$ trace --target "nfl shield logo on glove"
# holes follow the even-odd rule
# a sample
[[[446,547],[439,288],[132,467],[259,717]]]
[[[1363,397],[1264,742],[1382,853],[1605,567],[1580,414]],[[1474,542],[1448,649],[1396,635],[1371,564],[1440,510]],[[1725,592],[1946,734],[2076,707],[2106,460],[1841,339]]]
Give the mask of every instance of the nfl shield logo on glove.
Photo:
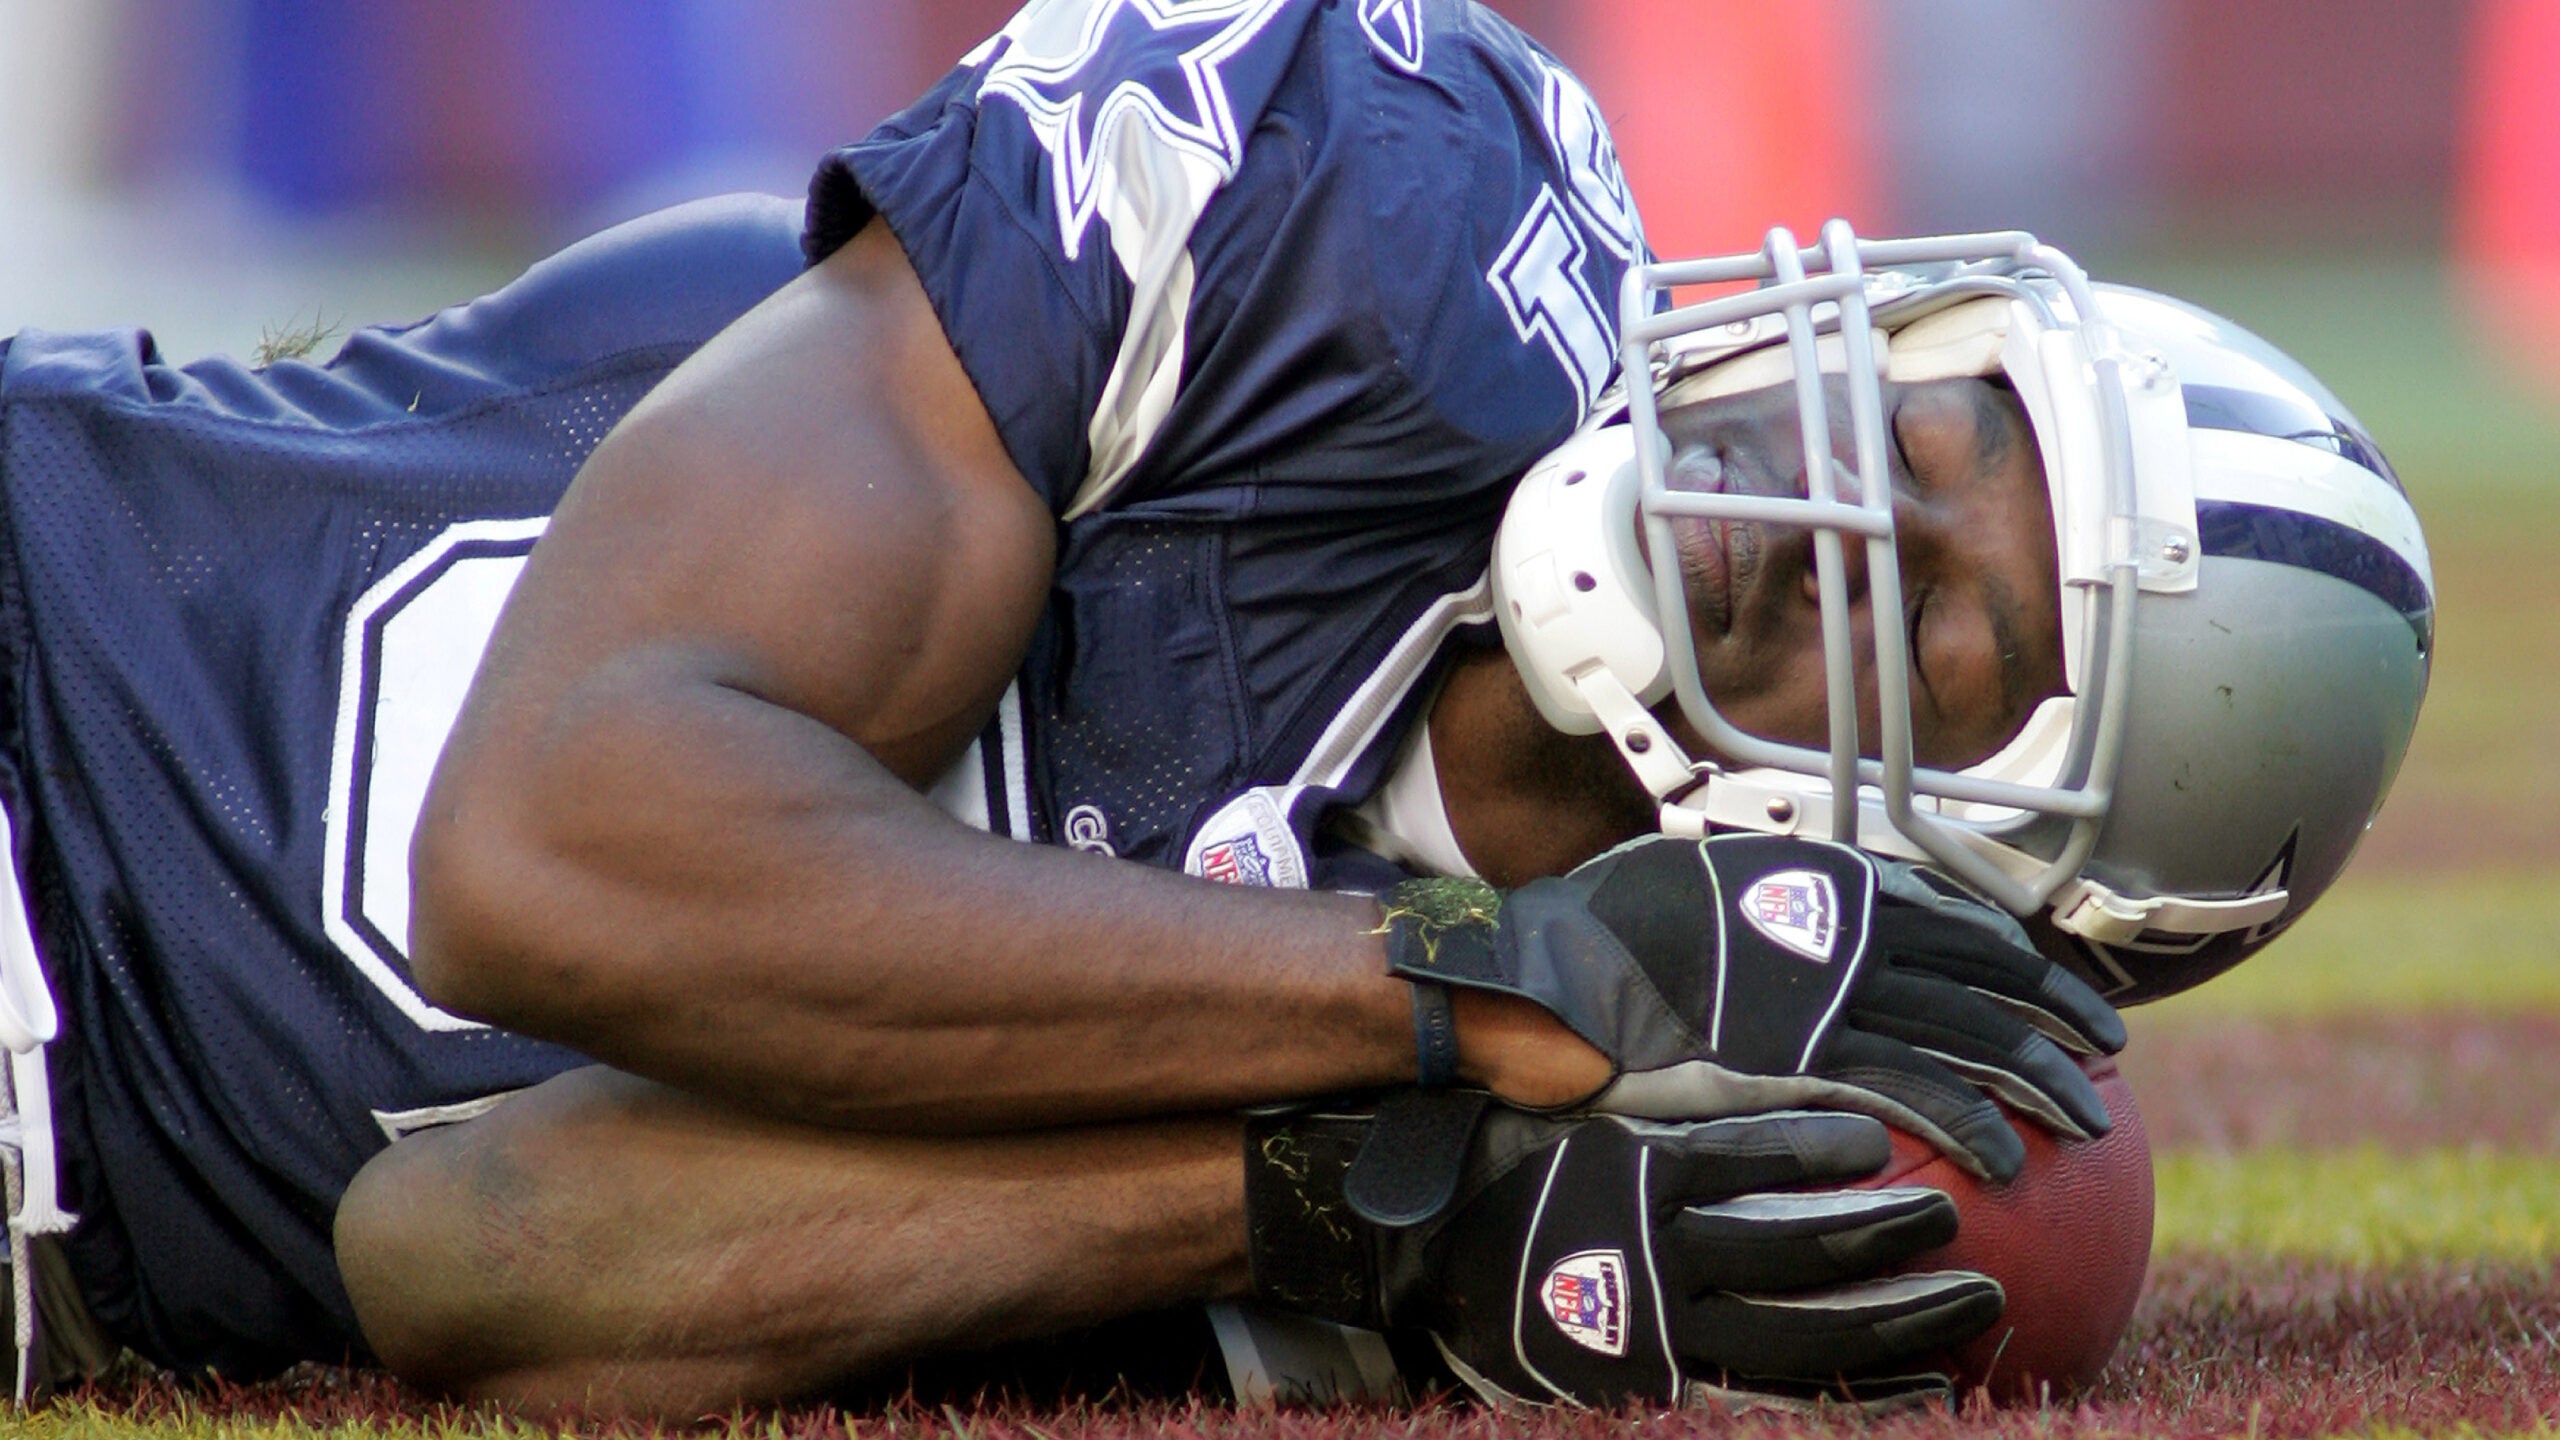
[[[1839,907],[1831,878],[1820,872],[1798,869],[1773,873],[1753,883],[1741,908],[1746,919],[1760,932],[1783,947],[1816,962],[1827,963],[1832,956],[1839,928]]]
[[[1552,1320],[1567,1337],[1583,1347],[1614,1357],[1626,1354],[1626,1274],[1623,1253],[1616,1250],[1592,1250],[1575,1253],[1558,1262],[1548,1273],[1541,1288],[1541,1300]]]

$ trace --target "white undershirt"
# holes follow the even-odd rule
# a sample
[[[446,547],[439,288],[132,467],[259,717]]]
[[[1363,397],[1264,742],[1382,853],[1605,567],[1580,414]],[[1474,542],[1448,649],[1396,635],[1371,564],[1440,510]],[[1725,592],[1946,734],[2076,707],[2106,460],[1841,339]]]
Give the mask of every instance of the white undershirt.
[[[1346,838],[1395,863],[1430,875],[1476,877],[1477,873],[1464,854],[1449,824],[1430,741],[1427,706],[1396,758],[1386,780],[1368,800],[1341,816]]]

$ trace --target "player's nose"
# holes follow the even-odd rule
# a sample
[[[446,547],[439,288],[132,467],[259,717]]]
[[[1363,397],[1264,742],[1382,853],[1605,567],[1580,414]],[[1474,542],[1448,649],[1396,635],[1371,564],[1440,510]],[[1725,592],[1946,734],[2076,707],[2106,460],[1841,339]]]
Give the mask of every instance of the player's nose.
[[[1897,491],[1894,507],[1893,551],[1907,576],[1912,556],[1925,552],[1942,538],[1934,532],[1935,522],[1927,507],[1917,502],[1911,495]],[[1851,605],[1859,603],[1867,595],[1871,554],[1868,536],[1837,531],[1840,537],[1842,569]],[[1819,604],[1819,584],[1814,537],[1819,527],[1793,527],[1785,543],[1803,559],[1800,586],[1805,601]],[[1844,480],[1839,498],[1845,503],[1854,503],[1853,478]]]
[[[1849,603],[1854,606],[1865,598],[1868,586],[1867,546],[1861,536],[1841,534],[1841,565]],[[1817,539],[1818,529],[1805,527],[1796,531],[1790,544],[1804,552],[1799,585],[1801,595],[1806,603],[1818,606],[1820,602],[1820,556],[1822,548]]]

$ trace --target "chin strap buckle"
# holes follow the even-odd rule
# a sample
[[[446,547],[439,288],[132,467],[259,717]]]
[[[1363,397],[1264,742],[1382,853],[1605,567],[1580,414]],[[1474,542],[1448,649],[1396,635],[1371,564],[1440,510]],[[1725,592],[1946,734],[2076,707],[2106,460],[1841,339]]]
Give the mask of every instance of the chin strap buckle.
[[[1595,665],[1573,676],[1570,681],[1605,729],[1641,783],[1657,798],[1673,795],[1691,786],[1697,771],[1668,730],[1607,668]]]
[[[2289,891],[2279,887],[2248,896],[2226,899],[2206,899],[2172,896],[2128,897],[2084,876],[2067,884],[2053,902],[2052,915],[2056,927],[2100,944],[2121,946],[2151,931],[2187,937],[2207,937],[2268,924],[2281,915],[2289,902]]]

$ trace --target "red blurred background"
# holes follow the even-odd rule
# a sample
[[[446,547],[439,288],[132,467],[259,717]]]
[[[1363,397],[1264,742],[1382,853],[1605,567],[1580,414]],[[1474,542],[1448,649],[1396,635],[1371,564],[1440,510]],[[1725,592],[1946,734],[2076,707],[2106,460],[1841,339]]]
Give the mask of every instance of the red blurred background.
[[[2103,231],[2305,219],[2390,238],[2457,233],[2497,250],[2551,221],[2550,177],[2560,132],[2560,5],[2537,0],[1657,0],[1493,0],[1576,68],[1607,107],[1663,252],[1744,244],[1775,217],[1804,228],[1842,212],[1870,228],[2019,222]],[[808,158],[894,109],[1005,20],[1011,0],[95,0],[77,0],[112,51],[103,166],[131,177],[176,168],[231,176],[266,202],[312,213],[410,203],[516,219],[573,218],[632,189]],[[2453,203],[2466,175],[2487,190],[2456,223]]]
[[[1579,70],[1609,113],[1660,253],[1747,247],[1772,220],[1807,230],[1838,213],[1870,232],[2022,225],[2099,256],[2205,243],[2364,244],[2456,253],[2481,317],[2560,375],[2560,2],[2554,0],[1493,0]],[[498,245],[519,256],[655,204],[723,188],[799,189],[815,156],[901,105],[1005,19],[1012,0],[74,0],[10,0],[0,14],[1,204],[66,188],[205,195],[303,227],[356,218]]]

